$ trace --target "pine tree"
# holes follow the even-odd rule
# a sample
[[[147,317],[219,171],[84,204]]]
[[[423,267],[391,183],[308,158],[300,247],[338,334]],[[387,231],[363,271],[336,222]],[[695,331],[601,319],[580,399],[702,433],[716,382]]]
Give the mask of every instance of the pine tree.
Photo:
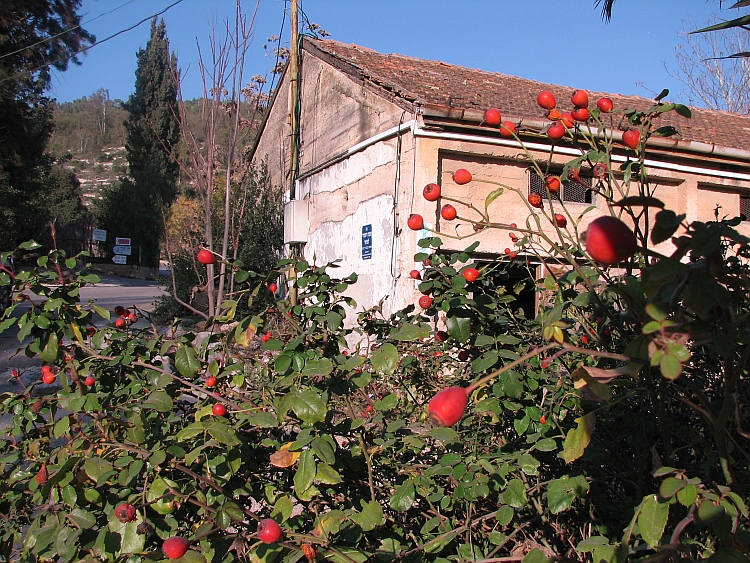
[[[150,266],[158,265],[162,219],[161,212],[173,202],[177,193],[178,165],[173,156],[179,141],[179,128],[176,116],[177,90],[177,62],[174,54],[170,55],[165,23],[154,20],[151,25],[151,36],[145,48],[138,51],[135,90],[124,106],[129,115],[125,123],[126,133],[126,148],[132,181],[121,183],[120,189],[128,192],[112,198],[105,206],[109,208],[106,227],[112,236],[130,236],[135,244],[141,247],[141,263]],[[137,201],[138,214],[125,210],[115,202],[123,202],[123,196],[132,201]]]

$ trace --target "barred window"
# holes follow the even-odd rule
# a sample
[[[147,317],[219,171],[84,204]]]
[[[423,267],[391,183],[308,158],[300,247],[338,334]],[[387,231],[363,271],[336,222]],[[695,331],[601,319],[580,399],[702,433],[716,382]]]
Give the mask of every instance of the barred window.
[[[560,191],[556,194],[552,194],[553,199],[559,200],[562,196],[562,200],[566,202],[585,203],[589,204],[593,203],[593,193],[591,189],[591,178],[581,177],[580,182],[574,182],[566,179],[562,179]],[[547,191],[545,185],[544,179],[533,171],[529,172],[529,193],[537,193],[547,200]]]
[[[743,220],[746,221],[750,220],[750,196],[746,195],[740,195],[740,214]]]

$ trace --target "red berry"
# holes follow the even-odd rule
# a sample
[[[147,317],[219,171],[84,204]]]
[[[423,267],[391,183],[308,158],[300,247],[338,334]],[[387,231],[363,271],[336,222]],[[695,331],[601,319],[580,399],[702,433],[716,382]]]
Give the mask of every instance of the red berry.
[[[597,101],[597,106],[600,111],[604,113],[608,113],[612,111],[613,107],[613,102],[608,97],[603,97]]]
[[[91,326],[90,325],[87,329],[87,333],[89,337],[93,337],[96,334],[97,330],[95,327]]]
[[[501,114],[499,110],[495,108],[491,108],[486,110],[484,116],[484,121],[487,125],[494,126],[500,126],[502,121]]]
[[[20,377],[19,376],[19,374],[18,370],[14,369],[12,369],[11,372],[11,377],[16,378]]]
[[[435,395],[430,401],[428,405],[428,411],[429,417],[433,425],[438,426],[451,426],[460,420],[464,413],[468,400],[466,389],[457,386],[453,386],[442,390]]]
[[[540,194],[533,192],[535,193],[530,193],[528,196],[528,200],[529,202],[532,207],[541,208],[543,204],[542,200],[542,196]]]
[[[584,122],[588,121],[590,117],[590,111],[586,108],[577,108],[571,111],[571,115],[575,121]]]
[[[464,169],[457,169],[453,174],[453,180],[456,184],[460,185],[464,185],[468,183],[472,180],[472,176],[470,172]]]
[[[471,267],[464,269],[463,275],[466,281],[470,283],[476,281],[480,276],[480,272],[478,269]]]
[[[579,173],[579,169],[575,168],[570,168],[567,173],[567,178],[571,181],[577,183],[581,183],[581,181]]]
[[[546,423],[546,416],[542,414],[539,420],[539,421],[541,425],[545,425]]]
[[[419,304],[423,309],[427,309],[431,307],[433,302],[432,298],[428,295],[424,295],[419,298]]]
[[[580,340],[582,344],[587,344],[589,343],[589,339],[587,335],[583,335]]]
[[[461,350],[458,354],[458,360],[463,361],[464,361],[468,360],[470,356],[469,351],[465,350]]]
[[[205,383],[207,387],[212,387],[216,386],[217,382],[217,378],[215,376],[211,375],[212,376],[207,377]]]
[[[445,204],[441,210],[441,214],[442,218],[448,221],[454,220],[457,216],[457,212],[454,206],[449,204]]]
[[[548,176],[546,179],[546,185],[550,192],[554,194],[558,192],[560,188],[561,184],[559,177],[555,176]]]
[[[94,385],[95,385],[96,381],[95,377],[90,375],[85,378],[84,382],[86,386],[90,387]]]
[[[547,91],[542,91],[537,97],[537,101],[538,105],[544,109],[549,110],[553,110],[556,106],[556,100],[554,96],[551,92]]]
[[[554,140],[559,140],[564,136],[566,131],[565,126],[561,122],[557,121],[548,128],[547,133],[550,138]]]
[[[504,251],[505,254],[509,254],[511,252],[510,248],[508,248],[506,247]]]
[[[429,183],[431,184],[427,184],[423,190],[423,194],[424,198],[428,201],[435,201],[440,198],[441,192],[441,187],[434,183]]]
[[[418,270],[412,270],[410,273],[410,277],[415,280],[420,280],[422,279],[421,274]]]
[[[607,266],[626,260],[634,254],[637,248],[637,241],[634,233],[624,222],[614,216],[602,216],[591,222],[583,236],[587,251],[593,260]]]
[[[127,317],[128,322],[133,323],[137,322],[137,315],[133,313],[130,313]]]
[[[625,145],[634,150],[638,147],[640,139],[640,132],[636,130],[632,130],[625,131],[622,136],[622,140]]]
[[[445,342],[449,337],[448,333],[444,331],[440,330],[441,331],[437,331],[435,337],[438,342]]]
[[[500,137],[512,138],[516,132],[516,124],[510,121],[504,121],[500,129]]]
[[[198,252],[197,257],[198,261],[204,265],[215,264],[217,261],[216,256],[210,250],[203,248]]]
[[[567,225],[567,219],[564,215],[560,214],[555,214],[554,218],[556,223],[559,228],[565,228]]]
[[[442,352],[438,351],[434,351],[432,354],[433,357],[442,357]]]
[[[418,214],[413,214],[408,217],[407,223],[409,228],[416,231],[421,230],[424,226],[424,224],[422,216]]]
[[[115,516],[120,522],[124,523],[133,522],[136,518],[136,508],[132,504],[126,503],[122,503],[116,507],[115,512]]]
[[[508,256],[511,260],[512,259],[516,258],[517,254],[517,252],[513,251],[514,252],[510,252]]]
[[[550,364],[550,360],[549,359],[545,359],[541,361],[540,366],[542,369],[546,369],[549,365]]]
[[[264,543],[275,543],[281,538],[282,532],[280,526],[275,520],[269,518],[261,521],[258,525],[258,539]]]
[[[572,115],[570,112],[566,112],[562,114],[560,118],[560,122],[567,128],[571,128],[575,125],[574,120]]]
[[[582,90],[576,90],[572,96],[571,101],[576,108],[587,108],[589,103],[588,95],[586,91]]]
[[[124,329],[127,325],[126,320],[123,318],[119,318],[115,320],[115,327],[119,329]]]
[[[43,383],[49,385],[55,382],[56,378],[56,377],[53,373],[49,372],[45,372],[44,374],[43,372],[42,379]]]
[[[166,539],[163,543],[162,550],[165,556],[170,559],[179,559],[186,553],[189,547],[190,543],[187,539],[177,536]]]
[[[121,316],[127,314],[127,310],[125,307],[117,305],[113,310],[116,315]]]
[[[272,333],[268,332],[267,332],[262,335],[261,334],[261,338],[262,342],[266,342],[269,341],[272,337]]]
[[[222,417],[226,415],[227,411],[226,407],[222,404],[218,403],[219,404],[215,404],[212,408],[212,412],[214,416]]]
[[[277,285],[275,283],[271,283],[268,287],[270,292],[275,295],[278,289]]]

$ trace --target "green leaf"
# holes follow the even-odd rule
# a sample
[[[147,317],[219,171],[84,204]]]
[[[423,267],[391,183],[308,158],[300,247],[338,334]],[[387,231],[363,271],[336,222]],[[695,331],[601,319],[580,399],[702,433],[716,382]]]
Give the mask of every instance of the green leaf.
[[[72,522],[73,522],[78,526],[83,529],[88,529],[93,528],[96,523],[96,517],[89,512],[81,508],[74,508],[68,516]]]
[[[552,481],[547,485],[546,496],[549,508],[553,514],[557,514],[566,510],[572,506],[575,499],[583,496],[589,492],[589,484],[583,476],[579,476],[571,477],[567,475]]]
[[[523,563],[552,563],[553,559],[550,557],[546,556],[542,550],[538,548],[534,548],[523,558]]]
[[[378,501],[371,501],[364,504],[361,512],[353,515],[352,520],[361,527],[363,531],[370,531],[383,524],[384,522],[384,515],[382,507]]]
[[[113,466],[110,462],[99,457],[88,457],[84,463],[84,470],[89,477],[96,482],[97,482],[102,475],[113,470]]]
[[[527,501],[526,492],[524,484],[520,479],[511,479],[502,495],[504,502],[508,505],[514,508],[521,508],[527,505]]]
[[[374,404],[374,409],[381,411],[386,411],[395,408],[398,404],[398,395],[391,393],[379,400]]]
[[[225,421],[218,419],[213,419],[207,426],[207,430],[212,437],[220,443],[229,446],[236,446],[241,443],[237,436],[235,429]]]
[[[322,358],[320,359],[311,359],[306,361],[304,367],[301,372],[301,375],[308,377],[316,377],[325,376],[331,373],[333,369],[333,362],[327,358]]]
[[[668,379],[673,380],[680,376],[682,372],[682,364],[676,357],[670,354],[664,354],[661,359],[659,364],[662,375]]]
[[[721,548],[707,559],[707,563],[750,563],[750,558],[749,556],[730,548]]]
[[[92,309],[101,317],[107,321],[111,319],[110,311],[100,306],[96,305],[92,305]]]
[[[506,526],[510,524],[513,518],[514,514],[514,510],[511,506],[507,505],[501,505],[496,514],[496,522],[501,526]]]
[[[697,495],[698,491],[696,486],[692,484],[688,483],[685,487],[677,492],[677,499],[683,506],[688,507],[692,506],[697,500]]]
[[[631,207],[635,206],[642,207],[651,207],[664,208],[665,204],[660,200],[654,197],[640,196],[630,196],[616,202],[612,205],[620,207]]]
[[[339,473],[329,464],[323,462],[317,463],[316,478],[319,482],[326,484],[333,485],[341,483],[342,479]]]
[[[40,359],[45,362],[50,363],[54,363],[57,358],[59,346],[58,338],[56,333],[52,332],[48,336],[46,343],[39,355]]]
[[[582,456],[591,439],[591,435],[595,427],[596,417],[594,413],[590,413],[576,419],[577,427],[570,430],[566,436],[563,446],[562,456],[566,463],[570,463]]]
[[[703,28],[690,32],[690,34],[694,34],[720,30],[750,25],[750,15],[747,15],[734,19],[722,22]]]
[[[673,477],[668,477],[661,483],[659,493],[661,497],[665,499],[669,499],[673,497],[681,490],[687,485],[687,481],[683,479],[677,479]]]
[[[304,422],[314,423],[315,422],[324,422],[327,412],[327,405],[325,400],[313,389],[306,389],[291,398],[291,407],[297,417]]]
[[[642,506],[637,520],[640,533],[643,539],[647,542],[650,547],[654,548],[658,547],[664,532],[669,514],[669,504],[660,502],[656,495],[650,495],[645,500]]]
[[[489,193],[486,198],[485,203],[485,212],[486,212],[490,204],[495,200],[502,195],[504,191],[504,187],[498,187],[498,188]]]
[[[305,450],[300,453],[298,461],[298,467],[294,477],[294,482],[295,490],[298,494],[307,490],[313,483],[317,472],[315,459],[311,450]]]
[[[656,216],[656,221],[651,234],[651,239],[654,244],[658,244],[667,240],[675,233],[686,216],[685,214],[677,215],[674,211],[666,209],[659,212]]]
[[[517,463],[522,472],[528,475],[537,475],[540,462],[531,455],[526,453],[523,453],[518,458]]]
[[[474,373],[480,373],[485,371],[494,366],[497,362],[499,358],[496,350],[491,350],[482,355],[471,362],[471,366]]]
[[[185,377],[194,377],[200,368],[200,364],[195,355],[195,350],[191,347],[182,344],[178,350],[175,357],[175,364],[179,373]]]
[[[446,326],[451,337],[452,337],[462,344],[466,344],[471,336],[471,319],[468,317],[460,316],[449,314],[445,319]]]
[[[717,505],[711,500],[704,500],[699,505],[697,513],[697,520],[704,524],[710,524],[716,521],[725,514],[725,509],[721,504]]]
[[[276,416],[272,413],[268,412],[256,412],[251,414],[247,418],[247,422],[253,426],[261,428],[274,428],[278,426],[278,420]]]
[[[397,348],[393,344],[385,343],[373,353],[371,362],[374,369],[379,372],[388,374],[392,374],[396,369],[399,361]]]
[[[151,393],[143,403],[143,407],[152,408],[159,412],[170,412],[173,408],[173,401],[170,395],[164,391],[158,390]]]
[[[312,440],[311,445],[313,451],[319,459],[328,464],[334,464],[336,460],[335,455],[334,446],[332,445],[330,437],[326,436],[317,436]]]
[[[430,331],[429,326],[425,324],[418,326],[408,323],[404,323],[397,332],[391,335],[391,338],[401,341],[414,341],[423,339],[429,337]]]
[[[404,512],[411,508],[415,500],[415,490],[413,482],[409,480],[398,486],[390,500],[390,505],[395,511]]]

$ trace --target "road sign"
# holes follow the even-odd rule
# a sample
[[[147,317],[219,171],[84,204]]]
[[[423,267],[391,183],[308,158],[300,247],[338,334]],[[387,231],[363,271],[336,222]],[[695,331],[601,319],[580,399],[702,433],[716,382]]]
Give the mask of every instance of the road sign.
[[[113,250],[115,254],[120,255],[126,255],[130,256],[131,254],[131,246],[114,246]]]
[[[123,245],[127,246],[131,245],[131,238],[116,237],[115,242],[116,245]]]
[[[372,224],[362,226],[362,260],[368,260],[372,258]]]
[[[112,257],[112,261],[116,264],[120,264],[122,265],[127,264],[127,256],[123,255],[115,255]]]
[[[92,234],[92,240],[94,241],[98,241],[105,242],[106,240],[107,232],[106,230],[98,229],[93,229]]]

